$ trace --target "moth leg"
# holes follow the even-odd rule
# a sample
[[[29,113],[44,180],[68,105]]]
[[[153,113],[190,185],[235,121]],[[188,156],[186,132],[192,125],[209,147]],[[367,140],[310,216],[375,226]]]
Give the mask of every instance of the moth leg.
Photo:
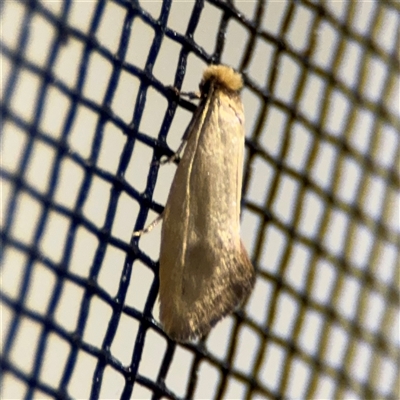
[[[197,99],[197,100],[201,98],[201,93],[199,92],[178,92],[180,91],[176,92],[181,96],[186,97],[192,100]]]
[[[186,140],[184,139],[182,139],[182,141],[179,147],[175,153],[171,156],[166,158],[167,159],[157,161],[157,162],[159,165],[163,165],[172,162],[179,162],[181,154],[186,144]]]
[[[182,92],[177,88],[174,86],[168,86],[168,88],[172,90],[175,94],[175,95],[180,96],[186,97],[190,99],[200,99],[201,97],[201,93],[199,92]]]
[[[194,118],[189,125],[184,134],[182,138],[182,141],[177,151],[171,156],[166,158],[166,159],[153,162],[155,164],[162,165],[171,162],[180,162],[180,156],[186,144],[189,135],[192,130],[192,126],[196,122],[196,118]],[[180,92],[175,86],[170,86],[171,90],[173,90],[177,96],[187,97],[190,99],[201,99],[201,92]]]
[[[179,162],[181,154],[186,144],[188,137],[188,129],[183,136],[182,141],[179,147],[175,153],[171,156],[166,158],[167,159],[155,161],[157,163],[160,165],[161,165],[172,162]]]
[[[151,231],[154,227],[158,225],[158,223],[163,219],[162,214],[161,214],[151,223],[148,226],[141,230],[133,232],[132,237],[138,237]]]
[[[163,159],[156,160],[152,161],[151,165],[153,166],[158,165],[163,165],[172,162],[179,162],[180,160],[180,153],[181,153],[186,142],[187,141],[183,141],[176,152],[171,156],[162,156]]]

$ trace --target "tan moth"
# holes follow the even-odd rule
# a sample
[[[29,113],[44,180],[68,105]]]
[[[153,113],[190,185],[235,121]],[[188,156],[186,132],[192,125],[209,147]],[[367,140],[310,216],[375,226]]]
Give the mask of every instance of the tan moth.
[[[163,221],[161,238],[160,263],[160,319],[166,333],[174,340],[183,342],[206,335],[215,323],[241,305],[248,296],[255,283],[255,272],[240,238],[240,214],[244,142],[244,112],[239,92],[243,85],[241,75],[228,66],[216,65],[206,68],[200,86],[200,103],[185,133],[186,146],[176,172],[162,217]]]

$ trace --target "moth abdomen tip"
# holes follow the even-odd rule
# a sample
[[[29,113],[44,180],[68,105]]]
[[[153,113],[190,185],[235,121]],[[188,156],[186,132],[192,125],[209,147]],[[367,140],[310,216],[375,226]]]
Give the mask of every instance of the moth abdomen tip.
[[[229,90],[234,91],[239,91],[243,86],[243,80],[241,74],[237,72],[233,68],[223,65],[211,65],[204,71],[201,85],[203,85],[208,81],[214,80],[220,85]]]

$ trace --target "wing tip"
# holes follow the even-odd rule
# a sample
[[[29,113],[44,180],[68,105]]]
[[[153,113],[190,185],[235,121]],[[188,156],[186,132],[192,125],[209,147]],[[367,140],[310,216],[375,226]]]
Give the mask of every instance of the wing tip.
[[[180,301],[178,305],[168,301],[161,305],[160,312],[160,317],[164,330],[170,338],[178,342],[183,343],[188,342],[194,339],[205,336],[217,323],[243,304],[249,296],[255,284],[255,271],[246,253],[242,254],[242,262],[235,276],[230,281],[228,285],[210,302],[209,298],[198,299],[195,306],[188,309],[187,305]]]

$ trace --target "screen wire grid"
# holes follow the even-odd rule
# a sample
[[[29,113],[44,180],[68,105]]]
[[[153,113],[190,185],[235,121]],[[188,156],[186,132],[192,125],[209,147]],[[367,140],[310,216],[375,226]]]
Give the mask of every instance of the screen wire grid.
[[[399,211],[400,186],[399,37],[400,5],[394,1],[279,1],[236,2],[232,1],[148,2],[116,1],[6,1],[0,3],[1,39],[1,174],[2,204],[1,231],[1,326],[0,385],[2,398],[145,398],[399,399],[399,256],[400,244]],[[256,287],[244,308],[219,323],[205,340],[179,346],[167,338],[158,323],[157,281],[160,228],[132,242],[131,232],[146,225],[162,212],[176,167],[172,164],[160,166],[153,162],[174,153],[197,104],[175,94],[172,86],[184,91],[196,91],[204,68],[211,63],[227,63],[243,73],[245,84],[242,94],[246,118],[246,145],[242,216],[242,238],[257,271]]]

